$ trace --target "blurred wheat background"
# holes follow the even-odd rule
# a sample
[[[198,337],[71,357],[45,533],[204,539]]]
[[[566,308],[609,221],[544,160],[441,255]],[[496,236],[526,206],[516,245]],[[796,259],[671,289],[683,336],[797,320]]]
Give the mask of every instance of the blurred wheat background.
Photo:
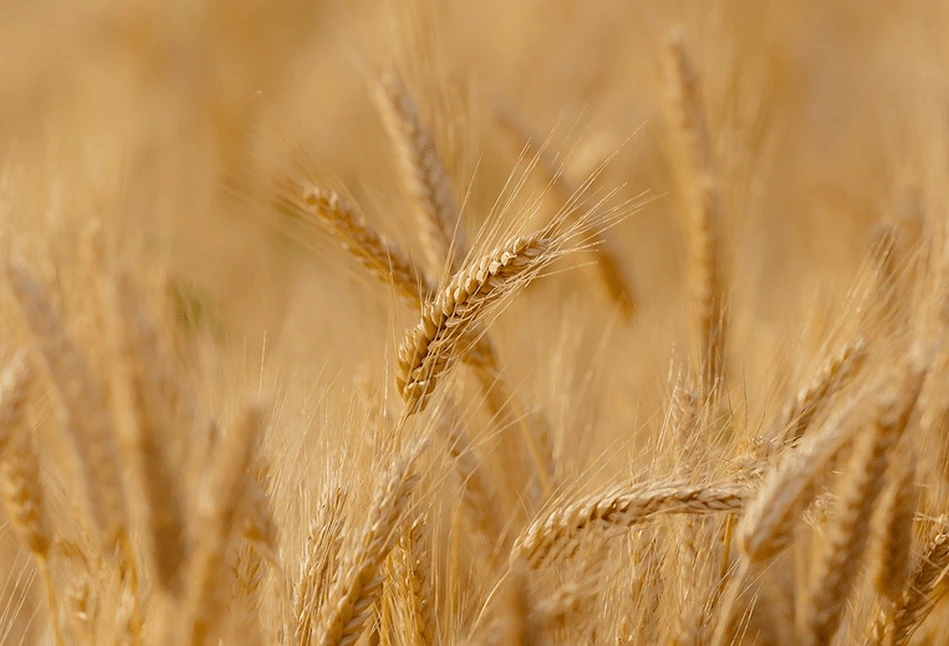
[[[272,0],[125,2],[43,0],[0,5],[0,519],[0,644],[940,644],[949,638],[949,356],[949,193],[949,9],[939,2],[741,1]]]

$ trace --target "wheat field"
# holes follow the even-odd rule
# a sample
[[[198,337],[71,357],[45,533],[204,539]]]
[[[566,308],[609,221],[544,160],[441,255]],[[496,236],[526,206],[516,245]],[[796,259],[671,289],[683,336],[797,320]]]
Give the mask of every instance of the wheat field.
[[[416,0],[271,0],[124,2],[43,0],[0,7],[0,644],[293,645],[570,645],[941,644],[949,641],[949,46],[949,8],[938,2],[591,0],[587,2]]]

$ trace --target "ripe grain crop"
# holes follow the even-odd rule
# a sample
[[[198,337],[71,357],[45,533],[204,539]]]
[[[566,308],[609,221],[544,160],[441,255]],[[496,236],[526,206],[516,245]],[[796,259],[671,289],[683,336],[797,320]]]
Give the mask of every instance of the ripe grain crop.
[[[0,644],[434,646],[438,644],[623,645],[941,644],[949,640],[949,230],[948,11],[938,3],[826,2],[463,2],[459,0],[264,0],[73,3],[50,0],[0,11]]]

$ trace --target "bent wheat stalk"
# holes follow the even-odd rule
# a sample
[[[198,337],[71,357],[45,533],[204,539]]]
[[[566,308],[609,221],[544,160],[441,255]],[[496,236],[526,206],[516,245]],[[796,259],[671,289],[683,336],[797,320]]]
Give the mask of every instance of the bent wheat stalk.
[[[588,496],[574,503],[556,508],[547,515],[534,521],[516,540],[512,553],[534,567],[540,566],[555,558],[570,556],[574,541],[580,534],[598,528],[626,529],[648,521],[658,515],[673,514],[702,515],[723,512],[741,512],[751,490],[745,485],[726,484],[703,486],[674,481],[644,483],[625,488],[613,488],[605,492]]]

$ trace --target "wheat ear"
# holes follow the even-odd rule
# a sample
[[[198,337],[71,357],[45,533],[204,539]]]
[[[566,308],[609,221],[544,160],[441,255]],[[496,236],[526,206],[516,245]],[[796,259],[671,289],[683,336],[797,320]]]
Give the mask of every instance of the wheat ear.
[[[408,257],[392,243],[367,225],[364,218],[350,203],[334,192],[309,186],[302,194],[302,200],[298,207],[301,211],[315,219],[335,236],[343,248],[355,258],[373,275],[385,284],[389,285],[401,296],[417,306],[421,304],[427,286],[427,282]]]
[[[418,480],[413,471],[413,466],[422,446],[415,446],[395,460],[384,477],[382,484],[369,508],[367,524],[346,551],[323,606],[321,630],[316,641],[320,646],[344,646],[355,643],[362,633],[371,615],[372,606],[378,598],[383,583],[379,574],[380,566],[397,540],[397,528],[403,519],[410,495]]]
[[[787,450],[776,467],[767,476],[764,483],[747,505],[735,529],[735,538],[741,559],[736,570],[729,579],[720,604],[712,642],[713,646],[724,646],[728,641],[736,605],[754,567],[761,565],[782,552],[790,543],[794,526],[800,514],[812,501],[816,493],[816,480],[827,468],[828,463],[835,459],[852,439],[852,428],[845,426],[847,418],[863,399],[855,397],[825,423],[821,431],[805,438],[796,446]]]
[[[405,619],[412,636],[412,643],[422,646],[431,646],[436,643],[434,604],[431,587],[431,557],[425,532],[426,516],[421,516],[411,523],[403,525],[398,544],[392,552],[395,578],[391,582],[397,590],[397,597],[405,606]]]
[[[390,241],[368,226],[361,214],[338,194],[311,186],[302,193],[302,201],[290,203],[297,209],[327,226],[343,247],[348,252],[382,283],[391,286],[413,309],[420,310],[426,297],[436,289],[403,252]],[[497,384],[498,371],[496,353],[488,340],[484,338],[476,326],[472,327],[464,345],[466,349],[463,359],[475,368],[485,390],[490,392],[499,388]]]
[[[117,419],[125,422],[123,447],[129,464],[133,465],[146,510],[147,538],[153,572],[158,583],[167,590],[177,593],[180,585],[179,573],[187,557],[186,529],[183,511],[184,505],[179,480],[165,448],[178,420],[171,415],[170,407],[153,375],[163,370],[157,334],[137,303],[128,276],[120,274],[112,281],[104,280],[103,291],[110,312],[111,336],[116,346],[115,379],[116,403],[124,414]]]
[[[946,577],[946,573],[949,568],[949,533],[943,518],[939,533],[929,542],[906,587],[899,607],[893,617],[888,644],[892,646],[902,646],[908,643],[916,629],[920,626],[939,601],[949,590]]]
[[[917,501],[915,487],[916,463],[915,452],[908,446],[897,453],[897,458],[891,460],[886,479],[888,483],[881,497],[871,528],[871,534],[874,539],[874,553],[871,579],[878,593],[890,603],[897,603],[911,572],[911,565],[914,516]]]
[[[35,353],[45,369],[58,397],[62,425],[71,441],[81,469],[87,512],[98,534],[101,547],[108,554],[127,544],[128,528],[121,468],[111,421],[100,385],[95,379],[55,313],[46,295],[24,268],[14,265],[7,267],[6,273],[11,290],[36,343]]]
[[[473,325],[488,312],[490,307],[530,281],[557,256],[558,240],[552,228],[546,228],[536,234],[516,237],[462,269],[422,307],[421,321],[404,336],[398,351],[397,385],[405,403],[405,414],[411,415],[424,409],[441,375],[455,364],[460,354],[460,345]]]
[[[845,605],[862,560],[868,537],[873,508],[882,490],[890,451],[905,430],[909,417],[915,406],[923,381],[924,371],[912,367],[904,369],[893,392],[886,392],[879,398],[873,426],[856,438],[847,474],[838,489],[833,521],[827,532],[827,536],[811,587],[805,598],[802,611],[803,625],[802,636],[804,644],[828,644],[837,631]]]
[[[309,530],[297,582],[294,603],[294,615],[296,622],[295,636],[298,646],[311,646],[313,639],[313,633],[319,610],[323,605],[337,565],[338,556],[342,541],[343,511],[347,495],[346,490],[338,487],[330,489],[321,502],[320,509]]]
[[[799,441],[824,403],[849,383],[858,372],[866,357],[866,345],[861,337],[846,344],[823,364],[819,372],[813,376],[786,406],[772,425],[768,437],[783,437],[786,444],[794,445]]]
[[[14,439],[19,427],[23,422],[25,417],[28,397],[30,388],[34,380],[34,374],[27,355],[24,351],[19,351],[0,374],[0,458],[4,455],[7,448]]]
[[[408,258],[391,243],[367,226],[363,218],[344,200],[334,193],[310,187],[303,194],[302,204],[291,201],[291,206],[327,225],[347,251],[363,264],[373,275],[385,284],[389,285],[415,309],[423,308],[423,297],[434,291],[434,287],[419,273]],[[518,425],[526,437],[530,439],[530,431],[519,416],[499,371],[496,350],[477,324],[471,324],[459,343],[462,361],[472,367],[485,393],[490,412],[512,426]],[[545,469],[539,468],[538,472],[547,493],[553,490]],[[531,449],[537,465],[544,463],[536,449]],[[535,447],[531,441],[527,447]]]
[[[790,542],[792,528],[800,513],[815,497],[815,482],[829,464],[853,438],[853,427],[847,425],[849,417],[863,400],[861,396],[855,396],[823,425],[820,431],[807,437],[795,447],[786,451],[775,469],[770,472],[755,496],[749,503],[736,528],[737,544],[743,559],[754,564],[762,563],[781,552]]]
[[[684,38],[681,33],[674,33],[669,38],[665,50],[669,95],[675,132],[681,140],[686,162],[686,180],[691,188],[689,195],[690,230],[690,278],[691,282],[693,327],[698,341],[706,397],[724,376],[726,332],[725,289],[721,243],[722,214],[721,198],[712,157],[712,147],[706,122],[697,73],[685,47]]]
[[[189,569],[191,573],[188,592],[187,643],[196,646],[213,642],[218,632],[220,619],[223,614],[221,590],[224,584],[224,566],[225,554],[236,526],[245,492],[245,477],[252,463],[258,438],[263,426],[263,415],[258,406],[247,406],[239,421],[222,441],[207,483],[206,497],[202,502],[200,532]]]
[[[674,482],[649,482],[622,488],[612,488],[605,492],[588,496],[574,503],[560,506],[534,522],[520,534],[514,545],[513,554],[534,567],[540,566],[555,558],[569,556],[575,540],[579,535],[595,528],[624,529],[643,523],[658,515],[671,514],[702,515],[724,512],[741,512],[749,493],[747,486],[729,484],[705,486]]]
[[[53,538],[45,512],[39,460],[35,446],[32,429],[28,428],[25,419],[27,395],[35,376],[25,352],[20,350],[0,377],[0,485],[3,502],[15,534],[21,543],[33,556],[45,584],[51,625],[57,646],[63,644],[58,608],[57,593],[52,581],[49,565],[49,550]]]
[[[904,445],[892,461],[886,475],[887,485],[882,494],[871,525],[872,549],[869,574],[878,596],[876,619],[871,624],[865,644],[883,645],[887,632],[893,628],[894,615],[898,610],[912,570],[912,547],[916,501],[914,477],[916,473],[916,459],[914,450]]]
[[[459,210],[450,178],[432,136],[421,121],[417,104],[400,79],[393,74],[386,74],[381,80],[376,92],[377,104],[398,156],[402,177],[415,207],[416,220],[426,259],[426,268],[430,276],[439,276],[447,269],[452,270],[459,265],[458,252],[464,248],[463,242],[456,238],[459,219]]]

